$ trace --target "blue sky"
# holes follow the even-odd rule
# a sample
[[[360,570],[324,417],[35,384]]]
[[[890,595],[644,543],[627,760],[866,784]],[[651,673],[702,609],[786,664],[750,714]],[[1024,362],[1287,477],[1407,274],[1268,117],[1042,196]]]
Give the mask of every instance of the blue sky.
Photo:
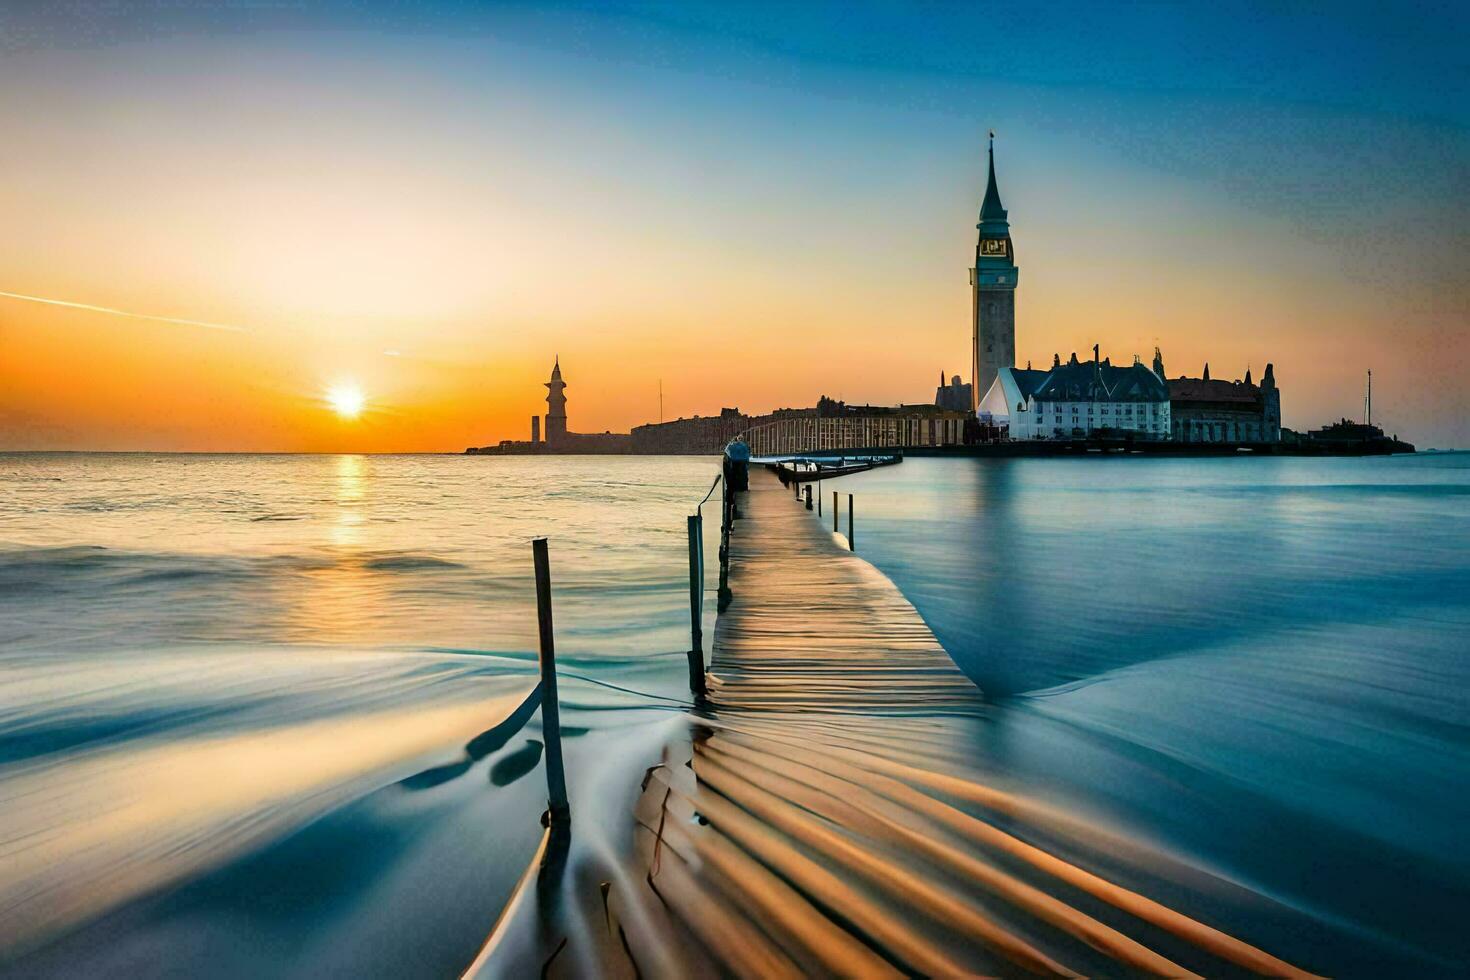
[[[1212,361],[1217,377],[1276,359],[1289,425],[1315,425],[1359,405],[1362,370],[1373,366],[1385,416],[1426,444],[1470,444],[1464,376],[1470,369],[1470,5],[439,3],[80,4],[0,10],[0,119],[15,136],[0,181],[33,237],[0,250],[0,289],[123,308],[131,298],[192,320],[271,321],[330,339],[331,355],[351,361],[354,330],[364,349],[421,347],[440,360],[484,359],[533,395],[551,349],[621,360],[618,380],[583,379],[575,405],[599,428],[639,423],[661,376],[673,413],[808,403],[822,392],[870,401],[921,400],[937,368],[960,369],[968,357],[968,262],[987,128],[997,129],[1001,181],[1022,269],[1017,352],[1024,361],[1101,343],[1119,358],[1162,345],[1172,373]],[[326,285],[314,296],[295,268],[237,260],[235,277],[190,258],[186,290],[167,242],[204,257],[287,229]],[[721,341],[737,325],[794,346],[784,367],[709,379],[699,369],[711,356],[742,363]],[[130,243],[145,212],[152,264],[96,259]],[[365,200],[382,215],[347,234]],[[261,201],[296,201],[274,221]],[[376,253],[364,248],[364,228],[382,233]],[[898,335],[902,349],[863,358]],[[406,274],[388,291],[385,269]]]

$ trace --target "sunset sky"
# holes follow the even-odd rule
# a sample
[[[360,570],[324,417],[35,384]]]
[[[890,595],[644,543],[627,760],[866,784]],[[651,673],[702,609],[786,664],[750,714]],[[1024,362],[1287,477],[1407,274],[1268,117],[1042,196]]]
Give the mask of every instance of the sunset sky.
[[[0,14],[0,449],[450,451],[526,435],[554,355],[561,355],[573,430],[622,430],[657,417],[660,379],[666,417],[811,404],[821,393],[860,402],[930,401],[939,373],[968,373],[969,281],[988,127],[997,130],[997,167],[1018,257],[1017,350],[1022,364],[1101,345],[1115,362],[1162,347],[1168,372],[1235,377],[1274,361],[1287,425],[1300,429],[1361,413],[1364,370],[1374,370],[1375,420],[1420,446],[1470,446],[1470,23],[1464,3],[1398,7],[1335,5],[1331,16],[1253,6],[1041,4],[509,4],[149,4],[7,5]],[[346,419],[326,394],[360,390],[363,411]]]

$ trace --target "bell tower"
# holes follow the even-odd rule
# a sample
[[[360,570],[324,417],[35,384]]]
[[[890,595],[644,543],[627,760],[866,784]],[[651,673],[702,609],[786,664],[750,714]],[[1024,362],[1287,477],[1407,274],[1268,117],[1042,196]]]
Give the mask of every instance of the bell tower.
[[[977,409],[1002,367],[1015,367],[1015,292],[1018,274],[1006,211],[1001,202],[996,179],[994,157],[994,130],[989,133],[989,169],[987,186],[979,217],[975,264],[970,271],[973,322],[972,411]]]
[[[549,390],[546,398],[548,409],[545,418],[545,435],[547,444],[554,444],[561,441],[567,431],[565,384],[560,371],[558,357],[555,362],[550,379],[545,385]]]

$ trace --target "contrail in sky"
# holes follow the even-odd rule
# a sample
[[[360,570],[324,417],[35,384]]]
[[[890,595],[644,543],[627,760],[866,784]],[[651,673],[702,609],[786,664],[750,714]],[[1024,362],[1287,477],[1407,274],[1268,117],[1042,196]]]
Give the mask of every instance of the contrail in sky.
[[[0,290],[0,297],[125,317],[173,324],[184,325],[231,332],[248,332],[246,328],[241,326],[146,314],[82,303],[16,293]]]

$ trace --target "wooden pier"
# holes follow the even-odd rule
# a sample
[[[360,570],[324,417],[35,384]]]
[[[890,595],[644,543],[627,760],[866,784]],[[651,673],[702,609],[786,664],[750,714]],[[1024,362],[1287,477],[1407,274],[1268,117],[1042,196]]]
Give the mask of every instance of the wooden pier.
[[[709,705],[694,714],[691,741],[668,747],[663,764],[650,770],[636,812],[645,882],[636,899],[618,906],[623,945],[641,974],[730,975],[770,977],[1016,974],[1195,976],[1225,969],[1280,976],[1309,976],[1273,956],[1086,869],[1087,855],[1139,850],[1035,800],[989,785],[967,756],[966,746],[985,736],[986,703],[893,583],[834,536],[769,472],[755,471],[731,540],[729,581],[733,599],[717,622],[708,679]]]
[[[913,607],[886,576],[850,551],[771,475],[757,471],[741,506],[744,516],[731,540],[731,590],[735,599],[717,621],[708,681],[711,699],[717,710],[765,711],[780,710],[897,714],[976,713],[983,705],[979,690],[957,667]]]
[[[753,470],[729,544],[731,600],[717,620],[705,697],[688,716],[689,734],[666,743],[661,762],[648,770],[633,807],[632,854],[583,855],[567,867],[565,824],[559,857],[546,847],[471,976],[735,977],[1052,975],[1057,976],[1311,976],[1247,942],[1146,895],[1153,884],[1184,905],[1191,887],[1208,908],[1238,887],[1044,801],[1007,790],[976,764],[976,747],[993,738],[983,695],[954,664],[912,606],[887,578],[853,552],[767,470]]]

